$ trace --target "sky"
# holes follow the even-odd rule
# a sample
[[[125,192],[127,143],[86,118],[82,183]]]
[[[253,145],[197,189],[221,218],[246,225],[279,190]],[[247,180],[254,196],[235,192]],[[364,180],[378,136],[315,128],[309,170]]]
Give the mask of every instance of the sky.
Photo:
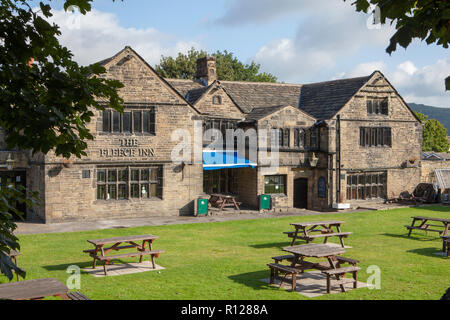
[[[180,52],[185,53],[192,47],[212,53],[218,50],[231,52],[244,63],[255,61],[261,65],[260,71],[272,73],[281,81],[288,83],[308,83],[368,75],[377,69],[384,74],[406,101],[450,108],[450,91],[445,92],[444,79],[450,75],[450,49],[416,40],[406,49],[400,47],[391,55],[384,52],[395,29],[393,25],[372,25],[373,17],[367,14],[356,12],[351,0],[218,0],[211,1],[199,0],[167,0],[163,1],[143,0],[94,0],[92,12],[82,16],[76,9],[66,12],[62,10],[63,0],[52,0],[53,14],[51,21],[59,25],[62,33],[60,40],[74,55],[75,60],[84,65],[96,62],[112,56],[128,45],[135,49],[152,67],[159,63],[161,56],[175,56]]]

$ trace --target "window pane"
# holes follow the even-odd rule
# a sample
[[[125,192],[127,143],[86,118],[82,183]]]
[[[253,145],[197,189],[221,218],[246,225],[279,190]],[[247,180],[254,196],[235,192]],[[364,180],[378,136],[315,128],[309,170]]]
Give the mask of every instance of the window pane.
[[[128,198],[127,185],[125,184],[119,184],[118,189],[118,198],[119,200],[123,200]]]
[[[356,185],[357,183],[357,177],[358,176],[354,175],[352,177],[352,185]]]
[[[120,132],[120,113],[116,111],[114,111],[113,114],[113,132]]]
[[[284,129],[283,134],[284,134],[283,139],[283,146],[285,147],[289,147],[289,140],[290,130],[288,129]]]
[[[365,199],[370,199],[371,197],[371,188],[370,186],[366,186],[365,189]]]
[[[149,129],[150,133],[155,134],[156,130],[156,124],[155,115],[155,111],[154,109],[150,111],[150,127]]]
[[[130,133],[132,132],[131,119],[131,112],[124,112],[123,115],[123,132]]]
[[[346,196],[347,194],[347,200],[351,200],[351,188],[349,187],[347,187]]]
[[[98,185],[97,188],[97,199],[102,200],[106,199],[106,186],[104,185]]]
[[[381,106],[381,113],[385,115],[388,115],[389,111],[388,104],[388,99],[386,99],[382,101]]]
[[[141,121],[141,112],[139,111],[133,111],[133,115],[134,131],[132,132],[142,132]]]
[[[149,193],[150,197],[160,197],[160,194],[159,196],[158,191],[157,184],[151,184],[150,187]]]
[[[367,112],[368,114],[372,114],[373,113],[372,104],[372,100],[367,100]]]
[[[106,171],[104,170],[98,170],[97,173],[97,181],[100,182],[106,182]]]
[[[113,200],[111,199],[116,199],[117,197],[116,189],[116,185],[108,185],[108,194],[107,198],[109,201],[109,199]]]
[[[140,192],[139,188],[139,184],[131,184],[131,190],[130,194],[131,198],[139,198],[139,194]]]
[[[111,111],[109,110],[104,110],[103,113],[103,126],[102,131],[105,132],[110,132],[111,130],[111,117],[110,119]]]
[[[158,169],[154,168],[155,169],[150,169],[150,180],[153,181],[158,181]]]
[[[141,187],[141,198],[148,198],[149,196],[149,185],[147,184],[142,184]]]
[[[128,181],[128,171],[126,170],[120,170],[118,174],[118,179],[120,182],[124,182]]]
[[[142,169],[141,172],[141,176],[140,180],[143,181],[148,181],[149,179],[149,169]]]
[[[150,112],[148,111],[144,111],[143,114],[143,132],[150,133]]]
[[[117,171],[115,170],[108,170],[108,182],[116,182],[117,180]]]
[[[131,181],[139,181],[139,170],[135,169],[131,170]]]

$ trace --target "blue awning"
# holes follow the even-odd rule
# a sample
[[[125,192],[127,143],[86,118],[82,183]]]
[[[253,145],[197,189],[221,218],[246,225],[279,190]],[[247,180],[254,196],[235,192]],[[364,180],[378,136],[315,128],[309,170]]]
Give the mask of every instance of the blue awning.
[[[249,167],[253,168],[257,166],[257,164],[252,162],[249,160],[239,156],[235,150],[228,151],[224,150],[219,151],[205,150],[203,152],[203,166],[204,170],[215,170],[231,168],[242,168]]]

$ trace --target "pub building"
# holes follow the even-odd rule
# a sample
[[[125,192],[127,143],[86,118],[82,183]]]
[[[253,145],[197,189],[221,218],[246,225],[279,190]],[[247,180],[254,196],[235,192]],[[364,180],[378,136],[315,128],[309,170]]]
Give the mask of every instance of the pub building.
[[[367,202],[381,202],[404,191],[412,192],[420,179],[422,125],[389,81],[378,71],[363,77],[307,84],[264,83],[217,80],[215,58],[207,57],[197,60],[197,75],[195,80],[164,79],[130,47],[126,47],[114,56],[99,63],[107,69],[105,77],[121,81],[125,86],[118,91],[124,100],[124,112],[93,110],[95,117],[88,125],[95,139],[88,142],[87,157],[66,160],[51,153],[32,155],[29,151],[7,150],[4,141],[0,153],[0,186],[20,184],[30,190],[39,192],[40,205],[26,208],[26,220],[37,220],[47,223],[158,216],[194,215],[195,200],[204,195],[218,193],[233,194],[243,207],[258,209],[260,195],[270,194],[272,210],[286,210],[298,208],[326,211]],[[172,152],[180,142],[171,138],[174,130],[183,130],[194,137],[195,124],[201,122],[203,130],[214,128],[224,133],[230,129],[237,129],[273,132],[268,137],[268,146],[274,138],[279,146],[278,166],[274,167],[261,160],[272,152],[257,144],[255,161],[239,154],[234,149],[208,150],[209,140],[199,142],[203,152],[202,161],[194,161],[194,156],[182,162],[172,162]],[[229,159],[223,162],[211,161],[211,152],[220,158]],[[189,142],[192,151],[196,148],[193,137]]]

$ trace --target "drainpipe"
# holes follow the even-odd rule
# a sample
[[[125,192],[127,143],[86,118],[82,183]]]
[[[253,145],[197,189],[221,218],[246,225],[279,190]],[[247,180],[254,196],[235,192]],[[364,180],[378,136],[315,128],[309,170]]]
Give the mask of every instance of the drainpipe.
[[[337,174],[336,181],[337,185],[336,186],[336,203],[340,203],[341,183],[341,145],[340,130],[341,122],[340,115],[337,115],[336,130],[336,176]]]

